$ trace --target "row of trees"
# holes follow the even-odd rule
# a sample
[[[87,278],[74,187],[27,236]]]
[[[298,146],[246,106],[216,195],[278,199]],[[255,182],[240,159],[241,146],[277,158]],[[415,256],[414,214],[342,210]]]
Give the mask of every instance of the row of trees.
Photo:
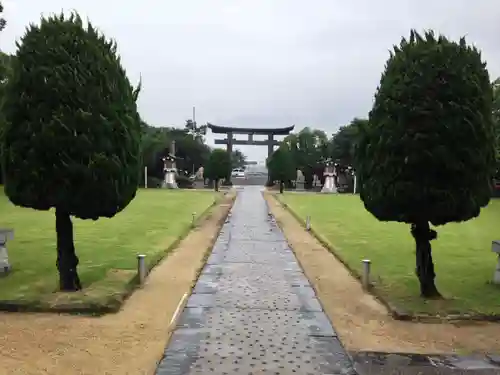
[[[299,169],[303,172],[305,181],[305,189],[312,188],[313,180],[315,174],[323,181],[323,173],[326,160],[333,160],[344,166],[352,166],[354,162],[354,155],[357,136],[359,131],[359,127],[366,123],[367,120],[354,118],[349,125],[341,126],[337,132],[329,137],[324,131],[307,127],[296,133],[288,135],[280,144],[278,148],[267,161],[267,165],[270,175],[272,181],[283,181],[285,185],[290,186],[292,180],[296,180],[297,170]]]
[[[179,169],[188,173],[208,164],[208,173],[216,178],[222,170],[211,166],[223,164],[226,176],[232,161],[238,166],[245,161],[241,153],[235,151],[233,159],[225,150],[211,150],[204,142],[205,129],[188,120],[183,129],[151,127],[141,119],[136,104],[142,85],[132,86],[118,56],[116,43],[108,39],[89,23],[84,23],[76,12],[67,17],[62,14],[42,19],[40,24],[31,24],[17,44],[15,56],[0,54],[0,98],[1,102],[0,151],[3,182],[6,195],[13,204],[38,210],[54,209],[57,239],[57,263],[60,290],[75,291],[82,287],[77,271],[78,259],[74,245],[72,217],[96,220],[101,217],[112,217],[124,209],[134,199],[138,187],[144,180],[143,170],[146,165],[151,177],[163,178],[162,157],[168,153],[170,141],[176,140]],[[0,19],[0,30],[6,24]]]
[[[358,177],[360,196],[366,209],[380,221],[393,221],[409,223],[416,245],[416,271],[420,284],[421,296],[428,298],[441,298],[435,283],[435,274],[430,242],[437,238],[437,232],[430,225],[437,226],[452,222],[463,222],[478,216],[491,199],[494,179],[497,172],[500,153],[500,79],[491,83],[488,71],[479,51],[474,47],[468,46],[463,38],[456,42],[430,32],[421,35],[412,30],[408,39],[403,38],[390,54],[376,92],[373,107],[366,120],[355,119],[350,125],[341,128],[329,141],[322,132],[306,130],[286,138],[267,163],[275,179],[286,180],[294,178],[295,168],[303,169],[307,179],[323,158],[329,157],[354,166]]]

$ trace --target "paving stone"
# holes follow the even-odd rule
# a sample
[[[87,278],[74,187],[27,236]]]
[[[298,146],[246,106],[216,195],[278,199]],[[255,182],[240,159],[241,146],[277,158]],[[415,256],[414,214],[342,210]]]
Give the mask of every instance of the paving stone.
[[[194,289],[194,293],[215,293],[219,290],[220,286],[219,281],[222,276],[222,273],[207,273],[200,276],[196,284]],[[310,284],[307,278],[306,278],[300,273],[290,272],[284,276],[289,283],[288,286],[292,288],[303,287],[310,287]]]
[[[491,365],[487,359],[482,356],[433,355],[400,353],[366,352],[354,352],[350,354],[359,375],[378,375],[393,374],[416,375],[497,375],[500,373],[500,367]]]
[[[273,264],[278,263],[277,267],[283,263],[287,263],[292,266],[297,270],[300,270],[294,254],[286,242],[280,241],[265,242],[260,240],[259,242],[234,239],[231,242],[231,247],[224,254],[223,262],[242,263],[252,263]]]
[[[287,310],[314,311],[321,312],[322,308],[315,296],[314,290],[308,287],[298,288],[292,288],[288,291],[283,290],[280,292],[274,289],[269,289],[265,287],[246,286],[238,282],[235,286],[236,290],[231,291],[225,290],[218,290],[214,293],[195,293],[191,295],[186,304],[187,307],[221,307],[241,309],[254,309]]]
[[[493,354],[490,354],[486,355],[487,360],[491,363],[497,366],[500,366],[500,355]]]
[[[211,274],[226,275],[229,277],[250,277],[255,275],[258,279],[260,276],[269,278],[280,279],[287,276],[286,273],[294,273],[299,275],[303,275],[303,272],[296,262],[294,263],[286,263],[280,266],[265,264],[234,263],[225,263],[223,262],[219,264],[207,264],[202,271],[201,275]]]
[[[276,310],[272,311],[268,310],[230,310],[222,308],[196,307],[185,309],[179,318],[177,328],[198,329],[205,333],[213,332],[218,334],[230,330],[242,328],[247,334],[261,333],[261,331],[273,332],[277,334],[286,334],[292,330],[300,330],[306,335],[314,336],[333,337],[337,336],[330,322],[324,313],[320,312],[308,312]],[[281,320],[285,321],[286,325],[282,324]],[[217,321],[217,325],[213,324]]]
[[[196,328],[179,328],[173,340],[175,346],[167,349],[163,362],[163,368],[169,369],[168,362],[179,372],[158,372],[158,374],[245,374],[267,373],[272,374],[354,374],[349,357],[338,340],[328,326],[328,322],[321,321],[326,316],[319,314],[306,315],[294,312],[282,311],[229,311],[221,309],[207,310],[203,308],[187,312],[179,322],[181,327],[198,327]],[[194,352],[193,337],[198,339],[197,352]],[[185,349],[182,349],[182,340],[185,340]],[[322,332],[324,336],[314,335]]]

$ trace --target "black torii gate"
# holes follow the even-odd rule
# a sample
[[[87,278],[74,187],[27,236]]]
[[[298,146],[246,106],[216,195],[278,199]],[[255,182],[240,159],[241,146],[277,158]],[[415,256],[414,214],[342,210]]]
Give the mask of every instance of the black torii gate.
[[[278,135],[283,136],[288,135],[293,130],[295,125],[281,128],[245,128],[221,126],[211,124],[207,124],[208,128],[215,134],[226,134],[226,139],[215,139],[215,145],[226,145],[228,153],[232,153],[233,149],[233,145],[243,145],[268,146],[268,158],[271,156],[274,150],[274,146],[278,146],[280,142],[273,138]],[[248,140],[239,140],[232,137],[237,134],[242,135],[248,135]],[[267,140],[254,140],[253,135],[267,135]]]

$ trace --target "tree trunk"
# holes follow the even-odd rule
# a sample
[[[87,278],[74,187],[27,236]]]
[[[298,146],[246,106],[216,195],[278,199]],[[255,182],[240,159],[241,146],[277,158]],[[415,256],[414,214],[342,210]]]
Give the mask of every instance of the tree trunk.
[[[219,190],[219,179],[216,179],[214,182],[214,188],[217,193]]]
[[[430,241],[436,239],[437,235],[436,231],[430,229],[428,221],[422,221],[411,225],[411,231],[416,243],[416,272],[419,279],[420,285],[421,296],[425,298],[441,298],[441,295],[435,285],[435,275],[434,266],[432,258],[431,245]]]
[[[284,188],[284,182],[282,179],[280,182],[280,194],[283,194]]]
[[[56,208],[56,222],[57,244],[57,260],[56,264],[59,271],[59,287],[61,291],[77,291],[82,289],[79,277],[77,272],[77,268],[79,261],[76,255],[73,239],[73,225],[69,214]]]

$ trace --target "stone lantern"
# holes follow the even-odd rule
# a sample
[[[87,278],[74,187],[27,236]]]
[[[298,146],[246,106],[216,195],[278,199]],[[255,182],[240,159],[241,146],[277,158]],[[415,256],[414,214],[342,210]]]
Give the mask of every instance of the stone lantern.
[[[337,189],[335,181],[336,173],[336,168],[337,164],[334,164],[331,159],[327,159],[326,161],[325,159],[325,167],[323,175],[325,176],[325,181],[322,188],[321,192],[324,193],[337,193]]]
[[[164,187],[171,189],[177,189],[178,187],[176,183],[176,180],[177,170],[175,166],[175,158],[172,154],[168,154],[168,155],[162,158],[162,160],[164,164],[163,173],[164,171],[164,184],[163,182]]]

